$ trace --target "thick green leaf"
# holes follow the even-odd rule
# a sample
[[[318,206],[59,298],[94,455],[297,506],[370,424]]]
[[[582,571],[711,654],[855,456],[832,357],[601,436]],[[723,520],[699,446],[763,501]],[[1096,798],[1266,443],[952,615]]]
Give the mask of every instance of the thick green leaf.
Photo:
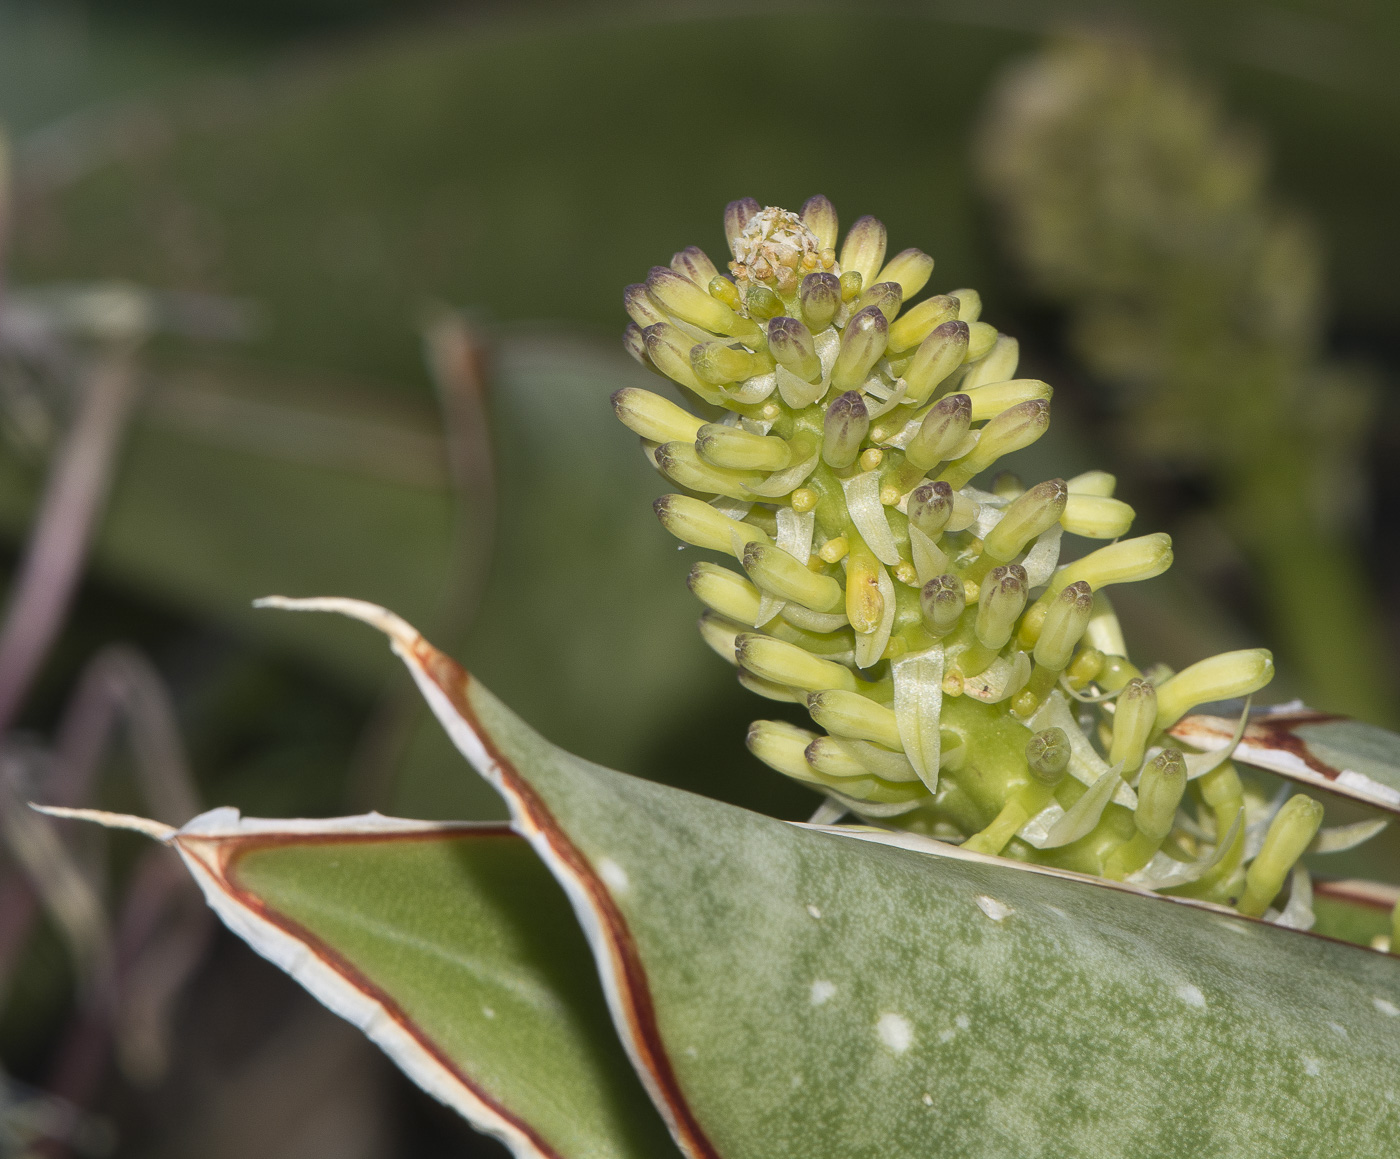
[[[690,1154],[747,1157],[878,1154],[882,1156],[1393,1154],[1400,1113],[1400,966],[1388,956],[1215,910],[1071,875],[1035,870],[910,837],[818,831],[777,821],[588,764],[550,745],[395,616],[344,600],[304,605],[349,612],[386,630],[454,740],[509,801],[516,824],[565,887],[593,945],[619,1032],[679,1141]]]
[[[235,810],[218,808],[181,828],[154,833],[175,845],[224,923],[378,1043],[418,1084],[523,1156],[568,1159],[656,1159],[676,1152],[613,1034],[585,944],[562,893],[525,842],[503,825],[444,824],[398,821],[373,814],[327,821],[242,821]]]

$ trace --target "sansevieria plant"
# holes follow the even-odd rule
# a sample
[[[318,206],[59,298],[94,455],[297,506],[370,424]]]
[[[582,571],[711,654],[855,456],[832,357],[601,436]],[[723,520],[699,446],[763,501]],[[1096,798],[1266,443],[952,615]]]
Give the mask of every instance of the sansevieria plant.
[[[508,802],[511,826],[412,822],[372,815],[328,821],[258,821],[217,809],[176,830],[134,818],[85,814],[147,832],[177,848],[225,923],[378,1042],[420,1084],[524,1156],[856,1157],[1394,1155],[1400,1133],[1400,966],[1389,950],[1394,886],[1311,879],[1310,856],[1356,847],[1400,809],[1400,737],[1295,706],[1222,716],[1189,712],[1260,691],[1273,673],[1266,650],[1225,653],[1177,672],[1133,664],[1105,588],[1160,575],[1173,558],[1165,535],[1128,536],[1134,514],[1101,471],[1024,487],[997,466],[1046,431],[1051,387],[1016,375],[1017,342],[983,321],[975,290],[928,294],[934,260],[912,248],[888,257],[884,226],[867,216],[840,238],[834,207],[816,196],[798,214],[743,199],[726,209],[727,270],[692,246],[625,291],[628,350],[684,390],[688,407],[638,387],[617,391],[612,406],[676,490],[655,504],[664,527],[705,554],[689,573],[704,639],[757,695],[802,706],[820,731],[760,719],[747,739],[760,760],[818,791],[812,823],[790,824],[595,766],[552,747],[392,612],[352,599],[268,599],[267,605],[344,612],[384,631],[457,746]],[[1373,816],[1325,827],[1325,803],[1346,797]],[[1104,542],[1062,565],[1064,535]]]

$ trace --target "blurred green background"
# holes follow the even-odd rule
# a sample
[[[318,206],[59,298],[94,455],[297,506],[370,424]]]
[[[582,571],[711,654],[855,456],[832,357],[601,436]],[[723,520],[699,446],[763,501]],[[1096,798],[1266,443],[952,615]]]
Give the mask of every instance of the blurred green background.
[[[747,756],[741,740],[749,718],[766,714],[699,640],[683,577],[691,564],[647,510],[664,489],[606,403],[619,385],[656,383],[620,350],[621,288],[688,243],[722,255],[721,207],[735,196],[794,207],[815,191],[831,196],[847,222],[869,212],[887,222],[893,246],[917,245],[936,256],[935,289],[978,286],[990,321],[1022,339],[1022,370],[1057,387],[1053,433],[1023,459],[1028,479],[1106,466],[1146,528],[1174,533],[1178,566],[1119,602],[1136,655],[1178,666],[1230,646],[1274,644],[1281,670],[1271,695],[1394,723],[1400,437],[1393,387],[1400,361],[1400,231],[1393,208],[1400,181],[1400,9],[1360,3],[766,5],[388,5],[377,0],[0,2],[0,117],[9,132],[13,175],[6,277],[16,291],[109,282],[238,301],[251,325],[232,342],[162,335],[139,353],[141,393],[79,598],[20,719],[36,737],[50,735],[88,658],[112,641],[140,646],[169,686],[203,801],[266,815],[324,815],[369,808],[423,817],[498,817],[500,808],[426,720],[379,638],[342,621],[251,610],[257,595],[347,594],[390,605],[443,644],[550,739],[597,761],[795,819],[815,801]],[[1376,653],[1363,662],[1289,649],[1290,622],[1314,605],[1270,601],[1270,566],[1231,497],[1230,444],[1203,458],[1144,454],[1111,438],[1138,404],[1076,334],[1091,289],[1047,287],[976,162],[992,95],[1015,62],[1081,31],[1111,32],[1217,102],[1219,119],[1262,156],[1259,201],[1306,218],[1320,271],[1306,360],[1349,368],[1366,384],[1360,417],[1338,437],[1350,484],[1309,484],[1357,581],[1309,597],[1344,602]],[[177,1003],[174,1064],[143,1083],[106,1066],[84,1100],[104,1125],[76,1153],[389,1156],[497,1152],[416,1095],[373,1054],[240,948],[219,940]],[[49,1087],[76,1006],[57,934],[41,923],[5,996],[0,1055],[23,1089]],[[492,471],[458,470],[453,396],[430,371],[424,333],[453,309],[484,347]],[[17,560],[42,487],[53,441],[36,435],[0,449],[0,529],[6,561]],[[1324,426],[1303,378],[1278,394],[1290,439]],[[1314,576],[1317,527],[1301,514],[1269,533]],[[116,757],[98,795],[104,806],[140,808],[128,761]],[[1181,276],[1215,277],[1208,260]],[[1167,254],[1181,222],[1163,224]]]

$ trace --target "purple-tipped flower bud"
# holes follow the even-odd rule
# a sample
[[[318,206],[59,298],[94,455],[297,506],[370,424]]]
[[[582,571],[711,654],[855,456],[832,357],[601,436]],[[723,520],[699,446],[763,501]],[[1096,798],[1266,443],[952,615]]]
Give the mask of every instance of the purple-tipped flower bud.
[[[821,366],[811,331],[801,322],[791,317],[775,317],[768,324],[769,352],[776,362],[806,382],[815,383],[821,379]]]
[[[1020,565],[1010,564],[994,568],[982,585],[975,628],[976,638],[985,647],[995,652],[1005,645],[1010,638],[1017,618],[1025,606],[1028,588],[1028,576]]]
[[[1064,511],[1068,497],[1068,488],[1062,479],[1054,479],[1039,484],[1019,496],[1006,509],[1001,520],[984,538],[983,553],[997,562],[1006,562],[1018,555],[1025,545],[1056,524]]]
[[[821,272],[809,274],[803,279],[799,292],[803,321],[813,333],[818,333],[830,326],[842,302],[842,289],[838,278],[830,273]]]
[[[967,436],[971,419],[971,402],[967,395],[959,393],[947,396],[937,402],[924,417],[919,429],[905,448],[907,460],[921,470],[928,470],[948,458]]]
[[[694,343],[691,337],[672,324],[662,322],[645,328],[642,332],[648,354],[654,364],[663,374],[707,399],[714,399],[716,395],[712,388],[697,377],[691,364],[690,353]]]
[[[741,561],[750,578],[763,590],[817,612],[831,612],[844,603],[844,589],[835,579],[812,571],[782,548],[761,542],[752,542],[745,547]]]
[[[1116,699],[1109,756],[1110,763],[1123,765],[1125,773],[1130,773],[1140,765],[1149,740],[1156,728],[1157,700],[1155,686],[1144,678],[1132,678],[1123,688]]]
[[[736,334],[754,328],[753,324],[737,315],[733,310],[688,279],[668,268],[657,266],[650,271],[646,284],[647,290],[654,302],[666,312],[688,323],[719,334]]]
[[[842,332],[841,343],[832,372],[832,385],[841,391],[850,390],[864,384],[876,362],[883,356],[887,340],[888,324],[882,310],[873,306],[864,309],[852,316]]]
[[[718,275],[718,271],[714,264],[699,247],[690,246],[673,255],[670,266],[673,271],[686,277],[707,292],[712,279]]]
[[[647,353],[644,336],[640,327],[634,322],[629,322],[623,333],[623,343],[626,350],[635,360],[648,369],[656,373],[656,368],[652,363]]]
[[[1048,606],[1040,635],[1034,650],[1034,658],[1037,664],[1054,672],[1062,671],[1069,663],[1075,647],[1087,627],[1093,605],[1093,591],[1085,581],[1079,581],[1065,587]]]
[[[923,621],[929,632],[936,637],[940,637],[952,631],[957,625],[965,608],[965,591],[963,581],[949,572],[931,580],[920,590],[920,608]]]
[[[857,311],[873,306],[879,308],[886,318],[887,323],[892,322],[898,314],[903,300],[903,293],[898,283],[893,281],[883,281],[872,285],[863,291],[856,304]]]
[[[1187,783],[1187,769],[1182,753],[1174,748],[1166,748],[1145,766],[1138,787],[1138,802],[1134,815],[1135,827],[1148,839],[1159,843],[1171,832],[1177,811]]]
[[[677,440],[694,439],[703,425],[702,421],[668,399],[649,391],[631,387],[619,389],[610,397],[615,413],[621,422],[643,438],[659,443]]]
[[[1054,786],[1063,778],[1069,766],[1071,751],[1069,739],[1064,730],[1056,725],[1033,734],[1026,746],[1025,754],[1028,767],[1034,779],[1045,786]]]
[[[870,425],[868,409],[861,395],[855,391],[847,391],[835,399],[828,408],[825,416],[822,455],[823,460],[832,467],[841,468],[850,466],[859,454]]]
[[[815,236],[822,250],[834,249],[839,232],[837,211],[831,201],[823,195],[815,195],[807,200],[800,212],[800,219]]]
[[[737,256],[736,243],[749,221],[761,211],[758,202],[752,198],[744,198],[729,202],[724,211],[724,227],[731,254]]]
[[[944,474],[950,483],[959,488],[1002,456],[1028,446],[1041,436],[1049,426],[1050,404],[1044,400],[1037,399],[1010,408],[995,417],[982,428],[977,446]]]
[[[713,465],[738,470],[777,471],[791,464],[791,450],[785,441],[775,436],[767,436],[747,431],[739,427],[720,424],[705,424],[697,428],[693,435],[697,450],[701,457]]]
[[[968,329],[965,323],[954,320],[937,325],[920,344],[903,375],[907,388],[907,400],[917,405],[927,399],[938,385],[963,362],[968,342]]]
[[[917,294],[929,280],[935,264],[934,259],[917,248],[909,248],[894,256],[876,275],[879,282],[893,281],[900,285],[903,299],[907,301]]]
[[[921,484],[911,493],[907,505],[908,518],[911,524],[930,538],[936,539],[947,526],[956,501],[951,488],[946,482],[932,481]]]
[[[887,240],[886,229],[882,222],[872,216],[863,216],[855,222],[846,236],[840,255],[840,263],[843,273],[855,272],[860,274],[863,287],[873,284],[884,262]]]
[[[670,323],[670,319],[650,297],[645,284],[638,283],[625,286],[623,297],[625,310],[636,325],[643,330],[659,323]]]

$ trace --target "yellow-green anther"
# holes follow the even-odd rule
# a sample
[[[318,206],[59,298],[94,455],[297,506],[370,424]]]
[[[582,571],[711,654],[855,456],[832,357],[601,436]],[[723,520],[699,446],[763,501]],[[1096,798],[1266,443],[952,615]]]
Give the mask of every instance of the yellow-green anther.
[[[878,282],[896,281],[901,287],[903,300],[907,301],[917,294],[928,282],[935,265],[934,258],[916,248],[908,248],[897,254],[886,263],[876,276]]]
[[[779,364],[804,381],[811,383],[819,381],[822,371],[811,330],[802,322],[790,317],[774,317],[768,324],[769,353]]]
[[[687,578],[687,584],[692,593],[709,609],[728,619],[742,624],[753,625],[758,614],[761,596],[758,588],[746,578],[725,567],[706,561],[700,561],[693,566]]]
[[[757,527],[729,517],[703,501],[689,496],[670,494],[658,498],[653,505],[654,511],[665,529],[677,538],[691,545],[732,555],[736,535],[741,545],[754,541],[769,542],[767,534]]]
[[[621,388],[610,397],[617,418],[627,427],[644,438],[659,443],[677,440],[693,440],[703,425],[703,421],[674,403],[655,393],[637,388]]]
[[[1032,735],[1025,748],[1025,756],[1029,770],[1036,781],[1047,786],[1055,786],[1062,780],[1068,769],[1071,755],[1071,748],[1068,736],[1062,728],[1053,726]]]
[[[804,754],[807,761],[813,768],[829,777],[842,778],[853,778],[871,775],[870,771],[843,746],[832,738],[819,736],[809,744]]]
[[[746,739],[746,746],[753,755],[777,771],[791,777],[809,782],[817,779],[808,765],[805,756],[806,747],[815,739],[815,734],[784,722],[760,720],[751,723]]]
[[[1198,704],[1245,696],[1261,689],[1272,679],[1274,668],[1271,651],[1264,649],[1247,649],[1220,654],[1195,663],[1161,683],[1157,688],[1158,709],[1156,722],[1159,729],[1167,729]]]
[[[772,360],[765,355],[748,351],[737,345],[721,340],[694,344],[689,355],[693,369],[700,380],[713,385],[722,385],[766,373],[772,369]]]
[[[837,390],[847,391],[863,386],[875,364],[883,355],[888,333],[888,323],[883,312],[878,307],[872,306],[861,310],[853,315],[842,331],[840,346],[833,368],[831,383]]]
[[[980,317],[982,306],[982,300],[979,292],[974,289],[966,288],[961,288],[952,291],[950,295],[959,302],[958,319],[970,324],[977,321]]]
[[[739,635],[748,630],[747,626],[707,610],[700,618],[698,625],[702,640],[718,655],[732,665],[738,666],[736,655],[736,643]]]
[[[853,269],[842,272],[838,280],[842,302],[848,303],[853,302],[861,293],[863,282],[861,274]]]
[[[891,322],[887,348],[892,354],[911,349],[921,343],[938,326],[957,319],[957,301],[946,295],[938,295],[919,303]]]
[[[721,424],[705,424],[698,429],[694,436],[696,448],[701,457],[715,466],[738,470],[777,471],[790,465],[792,458],[791,449],[785,441],[774,436],[759,435],[738,427]]]
[[[969,334],[968,347],[965,356],[965,360],[970,363],[974,363],[991,352],[997,342],[998,332],[994,326],[983,322],[973,322],[968,324]]]
[[[870,741],[898,751],[902,746],[894,712],[859,693],[835,690],[809,694],[806,703],[814,721],[831,734],[854,739]]]
[[[674,254],[670,264],[672,270],[686,277],[708,293],[711,280],[720,273],[715,265],[700,248],[692,245]]]
[[[985,536],[982,554],[997,563],[1005,563],[1015,558],[1027,544],[1051,527],[1059,520],[1065,508],[1068,493],[1064,480],[1052,479],[1039,484],[1024,492],[1007,507],[1002,518]]]
[[[1004,455],[1024,448],[1040,437],[1048,427],[1050,410],[1049,402],[1038,399],[1012,407],[993,418],[983,427],[976,448],[945,470],[941,476],[956,489],[960,489],[972,478]]]
[[[760,322],[765,322],[784,313],[786,307],[777,293],[765,286],[752,286],[748,291],[746,299],[746,310],[749,317]]]
[[[624,306],[630,318],[643,330],[658,323],[667,323],[671,321],[651,298],[645,284],[637,283],[626,286],[623,294]]]
[[[1109,760],[1111,764],[1122,764],[1125,775],[1129,775],[1140,766],[1151,736],[1156,731],[1157,695],[1154,685],[1148,680],[1139,677],[1131,679],[1124,685],[1115,702]]]
[[[881,281],[864,290],[856,303],[856,310],[862,310],[871,306],[878,307],[885,316],[887,323],[892,322],[899,312],[903,299],[903,295],[899,283],[891,281]],[[888,340],[888,332],[886,332],[886,344]]]
[[[1060,521],[1066,531],[1083,537],[1105,539],[1118,538],[1128,531],[1135,517],[1134,509],[1122,501],[1108,497],[1071,492],[1063,515]]]
[[[724,229],[731,254],[737,256],[737,242],[751,219],[761,212],[761,207],[754,198],[741,198],[727,204],[724,213]]]
[[[909,522],[930,538],[936,540],[948,523],[954,508],[954,495],[948,484],[940,482],[927,482],[914,489],[909,498],[907,508]]]
[[[831,273],[820,272],[807,275],[800,284],[799,297],[803,321],[812,333],[818,333],[828,328],[840,308],[843,298],[842,286],[838,278]]]
[[[785,600],[789,600],[818,612],[832,612],[844,602],[844,589],[835,579],[812,571],[783,549],[771,544],[752,542],[745,546],[741,561],[750,578],[762,589]]]
[[[668,268],[658,266],[651,269],[646,282],[648,293],[660,308],[679,319],[719,334],[733,334],[752,324],[688,279]]]
[[[656,368],[652,363],[646,349],[645,340],[641,328],[634,322],[629,322],[624,331],[623,338],[624,347],[635,360],[648,369],[656,373]]]
[[[963,362],[967,349],[969,334],[967,324],[953,319],[936,326],[922,341],[903,373],[907,389],[907,400],[917,406],[930,397],[936,387]]]
[[[854,692],[856,687],[855,677],[848,668],[836,663],[820,659],[798,646],[755,633],[740,633],[735,642],[735,655],[740,665],[757,676],[782,684],[812,692],[840,689]]]
[[[1183,754],[1175,748],[1166,748],[1145,766],[1137,789],[1138,803],[1134,814],[1135,828],[1148,838],[1160,843],[1172,829],[1177,809],[1186,787],[1187,770]]]
[[[983,385],[975,385],[964,380],[959,383],[959,389],[965,392],[971,400],[973,422],[988,420],[1016,405],[1039,399],[1049,401],[1053,396],[1053,388],[1041,381],[1032,379],[1014,379]]]
[[[1093,592],[1087,583],[1079,581],[1065,587],[1048,605],[1041,632],[1033,653],[1036,664],[1053,672],[1059,672],[1069,664],[1075,647],[1084,633],[1091,615]]]
[[[860,275],[862,287],[875,283],[877,273],[883,266],[887,241],[886,229],[882,222],[872,216],[863,216],[855,222],[847,234],[841,249],[839,261],[843,274],[853,272]]]
[[[986,648],[995,651],[1003,647],[1010,638],[1016,622],[1024,607],[1027,594],[1027,574],[1018,563],[995,567],[982,584],[975,626],[976,639]]]
[[[961,384],[962,389],[969,390],[987,385],[1006,382],[1013,379],[1019,360],[1019,341],[1005,334],[999,334],[991,351],[970,367]],[[1050,397],[1046,394],[1038,397]]]
[[[670,479],[689,490],[743,500],[751,500],[756,497],[748,488],[762,481],[763,475],[755,471],[738,471],[714,466],[700,457],[693,442],[673,441],[659,446],[655,452],[656,465]]]
[[[925,415],[918,430],[905,448],[906,460],[922,471],[926,471],[947,459],[966,438],[972,419],[972,405],[967,395],[959,393],[946,396],[933,405]]]
[[[1238,904],[1239,911],[1249,916],[1262,916],[1279,892],[1296,862],[1314,839],[1323,819],[1324,807],[1314,799],[1299,794],[1290,798],[1279,811],[1270,825],[1260,851],[1246,873],[1244,894]]]
[[[1070,493],[1079,495],[1111,497],[1116,487],[1116,477],[1108,472],[1100,470],[1090,470],[1067,480]]]
[[[691,365],[690,352],[695,343],[691,337],[673,324],[663,322],[646,327],[643,331],[647,352],[653,363],[663,374],[700,395],[708,401],[719,398],[712,386],[699,379]]]
[[[963,580],[948,572],[929,581],[920,590],[920,609],[924,625],[934,637],[944,636],[956,628],[965,608],[966,597]]]
[[[801,221],[815,236],[821,250],[834,249],[839,235],[838,216],[835,207],[829,199],[822,195],[815,195],[805,202],[799,214]]]
[[[731,279],[719,273],[709,283],[707,288],[710,295],[735,311],[739,311],[742,305],[742,299],[737,287]]]
[[[824,420],[822,459],[831,467],[842,468],[850,466],[860,453],[862,443],[868,432],[870,423],[867,406],[859,392],[850,390],[837,397],[828,407]]]

